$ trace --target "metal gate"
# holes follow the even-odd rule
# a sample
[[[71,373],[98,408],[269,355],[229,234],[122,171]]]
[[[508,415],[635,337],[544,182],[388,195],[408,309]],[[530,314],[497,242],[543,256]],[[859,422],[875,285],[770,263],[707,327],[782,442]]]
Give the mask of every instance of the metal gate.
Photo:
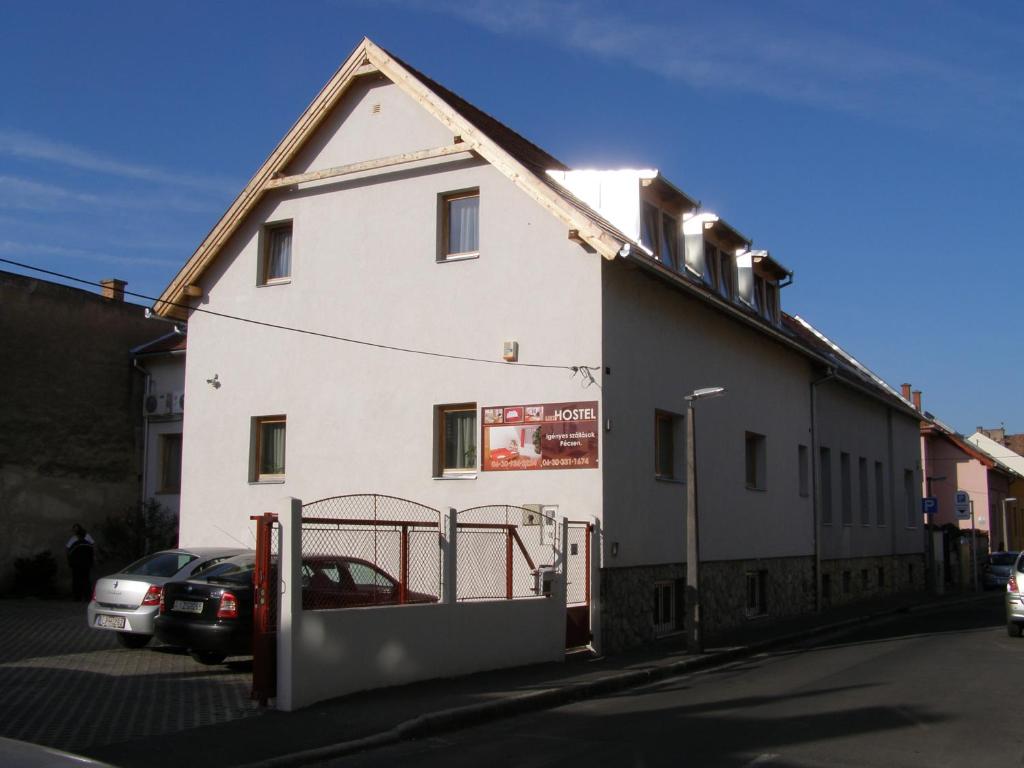
[[[279,620],[279,593],[277,570],[279,562],[280,526],[276,514],[267,513],[253,518],[257,526],[254,578],[253,665],[253,681],[251,697],[259,701],[260,706],[266,706],[269,699],[276,697],[277,668],[276,655]]]
[[[566,634],[566,648],[571,649],[588,645],[592,641],[591,622],[591,545],[594,523],[568,521],[567,540],[565,544],[565,570],[567,583]]]

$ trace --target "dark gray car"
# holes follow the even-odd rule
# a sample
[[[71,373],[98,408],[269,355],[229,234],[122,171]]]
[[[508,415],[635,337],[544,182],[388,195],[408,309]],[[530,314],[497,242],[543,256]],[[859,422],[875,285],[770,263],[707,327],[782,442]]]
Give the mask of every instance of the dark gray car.
[[[1020,553],[1016,552],[993,552],[987,557],[982,569],[982,581],[984,589],[1000,589],[1005,588]]]

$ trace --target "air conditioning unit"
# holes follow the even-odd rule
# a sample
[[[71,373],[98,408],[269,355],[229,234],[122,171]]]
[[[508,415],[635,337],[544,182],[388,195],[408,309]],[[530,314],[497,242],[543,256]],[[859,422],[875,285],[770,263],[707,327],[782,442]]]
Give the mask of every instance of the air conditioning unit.
[[[184,411],[184,405],[185,393],[182,391],[176,391],[169,394],[170,402],[170,413],[175,414],[182,414]]]
[[[164,392],[147,395],[144,402],[144,413],[148,416],[162,416],[182,412],[176,409],[176,403],[180,403],[183,407],[183,393],[174,393]]]

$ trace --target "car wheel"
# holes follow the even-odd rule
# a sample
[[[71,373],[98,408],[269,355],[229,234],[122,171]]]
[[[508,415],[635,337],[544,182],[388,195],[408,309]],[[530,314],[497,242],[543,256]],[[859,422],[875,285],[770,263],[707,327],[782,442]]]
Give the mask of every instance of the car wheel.
[[[1022,631],[1022,626],[1014,622],[1007,622],[1007,632],[1010,637],[1021,637]]]
[[[117,638],[122,647],[135,649],[145,647],[150,641],[152,636],[143,634],[131,633],[122,633],[117,633]]]
[[[209,665],[216,665],[222,663],[226,657],[226,654],[216,652],[204,651],[191,651],[190,654],[192,658],[200,664]]]

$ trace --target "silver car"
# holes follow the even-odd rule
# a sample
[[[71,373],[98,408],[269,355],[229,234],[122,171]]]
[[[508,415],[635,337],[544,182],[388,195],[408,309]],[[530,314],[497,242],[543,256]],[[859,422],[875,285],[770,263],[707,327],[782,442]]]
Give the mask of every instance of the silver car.
[[[146,556],[128,566],[121,571],[97,580],[92,598],[87,608],[87,622],[91,628],[115,632],[118,640],[124,647],[141,648],[149,642],[154,632],[154,619],[158,611],[164,584],[169,581],[187,579],[199,571],[232,556],[249,553],[253,554],[252,550],[236,548],[195,547],[161,551]]]
[[[1024,626],[1024,553],[1020,553],[1016,559],[1011,571],[1006,585],[1005,602],[1007,621],[1007,632],[1012,637],[1020,637]]]

